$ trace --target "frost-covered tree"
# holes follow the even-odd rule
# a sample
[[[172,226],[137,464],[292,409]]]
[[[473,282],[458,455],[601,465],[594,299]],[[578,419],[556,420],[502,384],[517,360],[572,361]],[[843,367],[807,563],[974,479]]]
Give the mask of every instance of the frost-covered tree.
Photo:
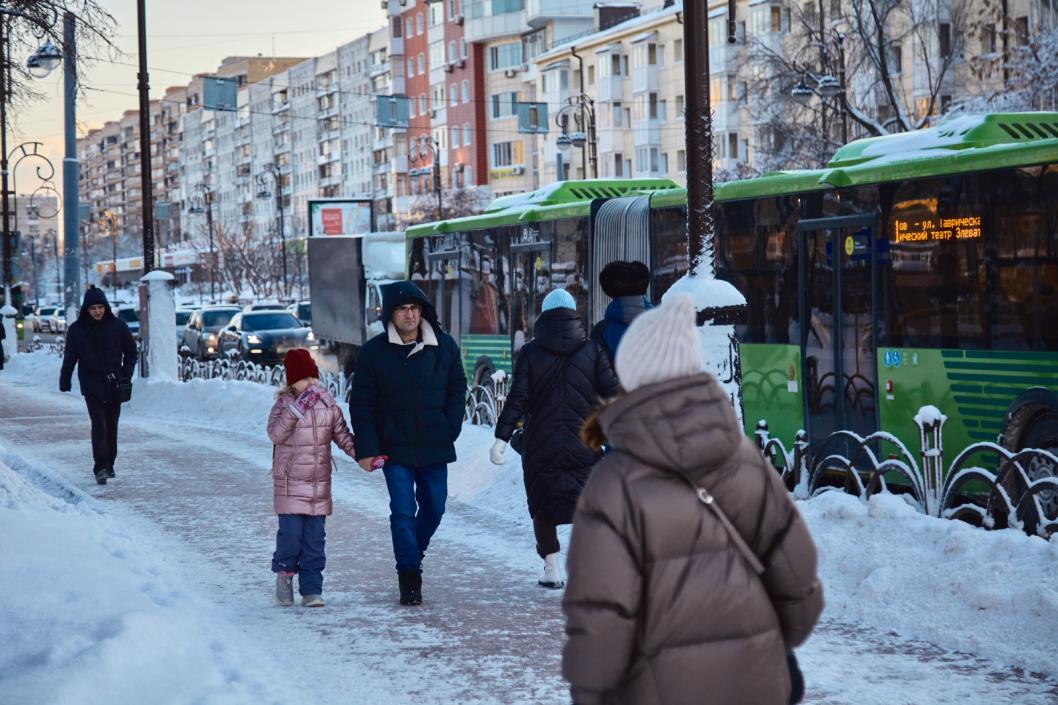
[[[953,109],[959,113],[1005,111],[1058,110],[1058,28],[1053,27],[1034,32],[1017,29],[1008,30],[1006,36],[1011,40],[1005,51],[979,54],[971,59],[971,66],[982,89],[957,101]]]
[[[774,35],[755,36],[750,43],[751,80],[747,84],[748,107],[757,130],[755,152],[757,170],[822,166],[847,139],[906,131],[925,127],[940,111],[942,99],[972,28],[970,0],[927,2],[920,0],[809,0],[790,9],[789,32],[777,41]],[[828,87],[840,93],[828,96]]]

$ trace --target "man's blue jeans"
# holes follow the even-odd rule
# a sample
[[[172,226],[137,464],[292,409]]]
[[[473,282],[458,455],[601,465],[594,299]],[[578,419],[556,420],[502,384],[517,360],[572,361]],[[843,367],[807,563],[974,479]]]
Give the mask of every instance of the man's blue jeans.
[[[422,554],[427,550],[431,538],[438,527],[444,512],[447,493],[447,466],[443,464],[418,467],[389,464],[383,468],[390,497],[391,532],[397,572],[420,570]]]
[[[300,595],[322,595],[323,571],[325,567],[325,516],[314,516],[294,514],[280,514],[275,551],[272,562],[272,572],[293,572],[298,574],[298,586]]]

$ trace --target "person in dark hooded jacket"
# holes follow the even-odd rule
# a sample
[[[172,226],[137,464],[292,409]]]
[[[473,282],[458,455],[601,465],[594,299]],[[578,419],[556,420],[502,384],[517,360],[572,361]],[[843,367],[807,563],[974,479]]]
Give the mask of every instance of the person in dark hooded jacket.
[[[541,313],[534,325],[534,336],[518,353],[511,388],[496,427],[496,441],[490,454],[494,463],[503,464],[505,450],[518,422],[525,418],[522,457],[524,482],[539,555],[544,561],[544,573],[538,582],[543,587],[558,588],[564,585],[560,567],[556,526],[571,523],[580,493],[600,455],[583,444],[579,435],[581,427],[602,401],[618,394],[619,385],[608,358],[598,344],[588,339],[573,297],[564,289],[555,289],[545,297]]]
[[[97,483],[106,484],[107,478],[115,478],[114,465],[117,454],[117,439],[121,400],[117,388],[118,381],[131,379],[137,359],[136,344],[126,323],[114,315],[103,291],[93,287],[86,290],[78,318],[69,327],[66,338],[64,358],[60,375],[59,387],[62,392],[70,392],[73,369],[77,366],[80,389],[86,403],[91,421],[91,432],[94,462],[93,470]]]
[[[599,283],[605,294],[612,299],[605,311],[603,320],[599,321],[592,329],[591,336],[607,353],[611,361],[615,360],[620,340],[634,319],[653,306],[646,297],[650,281],[650,271],[643,263],[636,261],[615,261],[606,265],[599,274]]]
[[[350,419],[356,441],[356,457],[363,470],[383,469],[390,497],[390,523],[402,605],[422,604],[422,560],[443,515],[447,493],[447,464],[457,460],[454,443],[461,431],[466,399],[466,379],[459,347],[440,325],[434,307],[424,293],[409,280],[383,286],[383,317],[388,329],[365,343],[358,356],[349,399]]]

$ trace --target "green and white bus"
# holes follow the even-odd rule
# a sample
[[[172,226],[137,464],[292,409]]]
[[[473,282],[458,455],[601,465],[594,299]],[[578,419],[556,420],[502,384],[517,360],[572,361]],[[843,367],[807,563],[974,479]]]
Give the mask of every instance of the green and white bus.
[[[746,433],[766,419],[772,435],[790,441],[803,428],[816,448],[835,430],[848,429],[862,436],[885,429],[911,449],[919,446],[919,431],[912,418],[922,405],[933,404],[949,415],[943,431],[943,447],[957,451],[974,442],[999,440],[1012,451],[1025,447],[1058,449],[1058,112],[967,116],[921,131],[856,141],[842,148],[824,169],[777,173],[716,186],[716,247],[717,275],[735,285],[749,302],[744,319],[738,324]],[[559,182],[532,193],[496,199],[483,215],[420,225],[408,230],[409,274],[434,298],[443,324],[460,338],[469,379],[486,385],[493,370],[510,370],[512,357],[530,335],[541,297],[556,285],[570,289],[589,325],[600,319],[607,302],[596,285],[599,269],[613,259],[639,259],[654,272],[650,296],[655,302],[687,270],[686,191],[669,180]]]

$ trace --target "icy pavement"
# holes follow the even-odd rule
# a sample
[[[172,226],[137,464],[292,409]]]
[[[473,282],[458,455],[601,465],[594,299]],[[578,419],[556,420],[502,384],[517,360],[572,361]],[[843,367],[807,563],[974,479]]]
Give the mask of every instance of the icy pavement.
[[[95,694],[30,696],[29,684],[70,675],[74,660],[58,658],[62,643],[44,654],[5,661],[3,643],[12,643],[0,620],[0,679],[16,686],[0,689],[0,702],[205,703],[277,702],[304,695],[319,703],[564,703],[569,699],[558,669],[563,641],[559,593],[535,587],[537,560],[525,516],[505,516],[500,500],[488,512],[477,503],[453,499],[425,563],[423,608],[409,609],[398,606],[384,480],[341,460],[335,482],[335,513],[327,525],[326,609],[278,608],[272,600],[273,577],[268,568],[275,528],[268,472],[271,444],[234,415],[229,424],[207,423],[208,414],[160,417],[157,405],[123,411],[116,481],[100,488],[91,477],[88,421],[81,398],[13,384],[0,374],[0,463],[60,503],[88,506],[119,527],[135,549],[107,545],[114,585],[121,584],[122,562],[139,562],[137,551],[163,564],[137,583],[152,601],[201,610],[208,618],[200,635],[154,623],[145,627],[153,638],[179,641],[171,650],[144,647],[143,663],[124,667],[180,671],[203,659],[220,663],[211,687],[185,694],[177,682],[137,693],[127,682],[83,679]],[[1026,705],[1058,703],[1058,680],[1001,665],[984,642],[976,655],[948,650],[866,625],[827,616],[799,657],[808,682],[807,703],[878,705],[1014,702]],[[91,593],[109,590],[105,573],[69,574],[65,566],[49,567],[46,556],[26,557],[42,575],[20,576],[20,564],[6,548],[0,579],[7,589],[28,585],[42,592],[40,604],[78,599],[85,624],[93,621]],[[78,648],[90,654],[126,637],[131,621],[111,617],[85,628]],[[471,428],[460,450],[484,448],[480,432]],[[9,511],[32,487],[8,494]],[[0,617],[6,604],[22,604],[14,597],[0,597]],[[462,482],[458,462],[452,469],[454,487]],[[15,525],[30,543],[33,528]],[[126,676],[120,665],[110,665],[112,675]],[[0,490],[0,522],[4,522],[4,498]],[[47,624],[48,615],[37,615],[34,623]],[[166,658],[160,669],[149,657]]]

